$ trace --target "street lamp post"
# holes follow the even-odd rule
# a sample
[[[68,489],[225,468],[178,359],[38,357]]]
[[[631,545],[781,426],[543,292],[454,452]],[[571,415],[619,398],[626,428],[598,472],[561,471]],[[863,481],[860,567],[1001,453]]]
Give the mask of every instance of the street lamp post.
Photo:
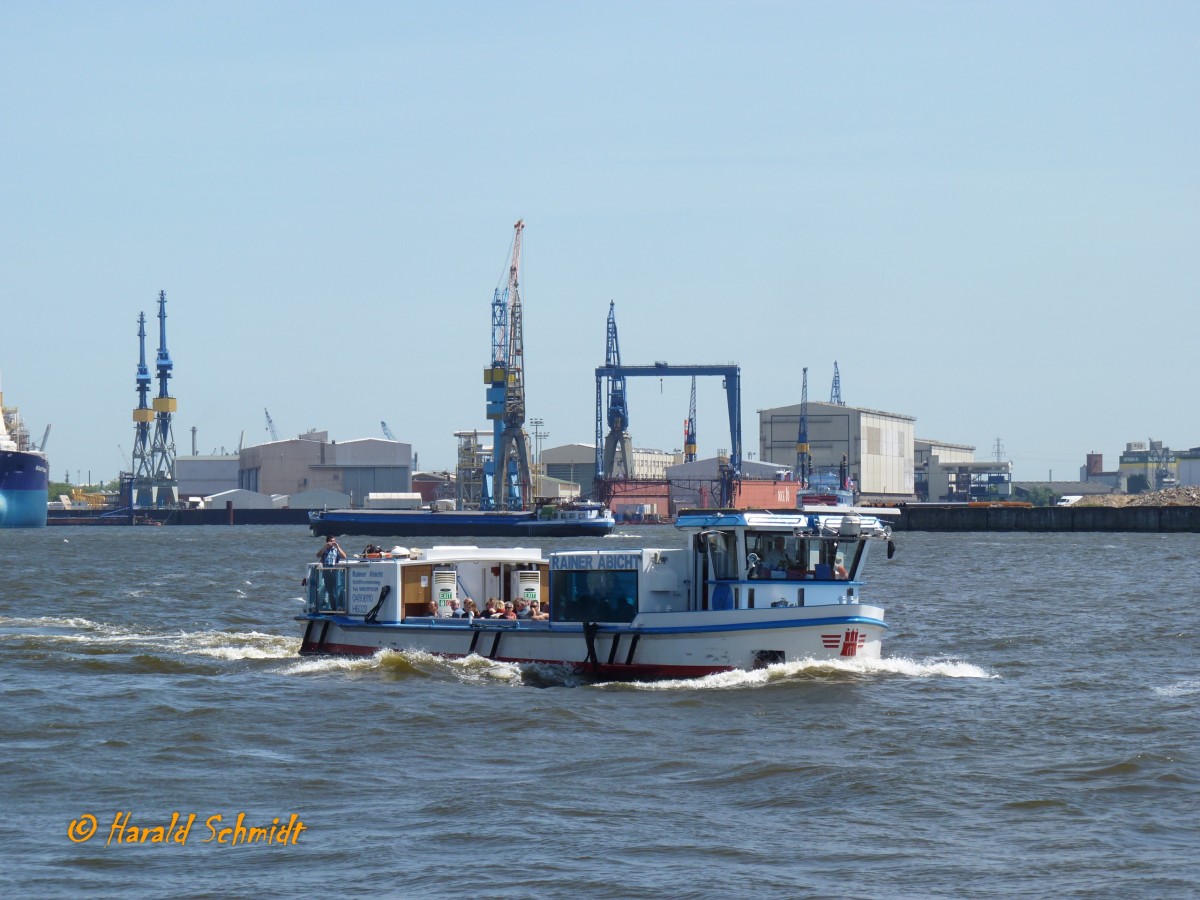
[[[541,470],[540,463],[540,452],[542,439],[548,436],[548,432],[542,431],[542,426],[545,424],[543,419],[539,418],[531,418],[530,423],[533,429],[534,447],[534,491],[535,499],[537,499],[540,493]]]

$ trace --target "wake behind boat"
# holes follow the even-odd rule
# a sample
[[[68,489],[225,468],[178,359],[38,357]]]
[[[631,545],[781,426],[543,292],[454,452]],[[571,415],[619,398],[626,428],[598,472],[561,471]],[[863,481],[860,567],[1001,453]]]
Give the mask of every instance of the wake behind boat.
[[[397,537],[426,536],[480,537],[489,536],[535,537],[604,536],[613,530],[616,521],[601,503],[586,501],[559,507],[545,507],[541,510],[524,512],[502,511],[485,511],[362,509],[315,510],[308,513],[310,528],[315,535],[336,534]]]
[[[689,677],[804,659],[879,658],[885,629],[884,610],[861,599],[863,569],[871,546],[884,543],[890,558],[895,547],[882,517],[894,510],[823,506],[782,512],[692,511],[680,513],[676,526],[687,535],[685,548],[570,551],[542,554],[540,550],[437,546],[426,550],[398,548],[331,565],[309,564],[301,655],[369,655],[382,649],[421,650],[445,657],[483,656],[497,661],[565,665],[584,675],[607,678]],[[481,612],[491,598],[510,608],[512,619],[450,614],[468,605]],[[539,620],[527,612],[536,602],[549,616]]]

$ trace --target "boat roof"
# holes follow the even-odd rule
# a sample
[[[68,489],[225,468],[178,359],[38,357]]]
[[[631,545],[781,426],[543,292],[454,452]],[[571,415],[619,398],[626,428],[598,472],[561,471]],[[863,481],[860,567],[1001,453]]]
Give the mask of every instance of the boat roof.
[[[406,560],[426,562],[474,561],[519,562],[532,562],[545,561],[542,550],[538,548],[501,548],[458,545],[439,545],[427,548],[396,546],[387,550],[393,560]]]
[[[677,515],[676,524],[679,528],[741,527],[791,529],[806,526],[814,515],[822,519],[833,517],[839,518],[853,514],[863,518],[877,518],[886,515],[900,515],[899,509],[863,507],[816,505],[792,510],[683,510]]]

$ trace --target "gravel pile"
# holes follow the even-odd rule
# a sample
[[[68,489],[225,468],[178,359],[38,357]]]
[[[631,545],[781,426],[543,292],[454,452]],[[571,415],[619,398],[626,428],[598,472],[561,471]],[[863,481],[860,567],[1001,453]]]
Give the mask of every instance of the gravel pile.
[[[1200,486],[1180,486],[1161,491],[1132,495],[1102,495],[1085,497],[1075,503],[1075,506],[1127,507],[1192,506],[1200,506]]]

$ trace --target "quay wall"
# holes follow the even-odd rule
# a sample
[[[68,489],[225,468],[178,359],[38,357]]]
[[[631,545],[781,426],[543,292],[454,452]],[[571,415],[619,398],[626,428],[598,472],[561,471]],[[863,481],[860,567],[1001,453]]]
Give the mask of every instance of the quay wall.
[[[899,520],[892,520],[893,529],[899,531],[966,532],[1003,531],[1034,532],[1200,532],[1200,506],[1082,507],[973,507],[932,506],[903,506]]]
[[[150,508],[116,513],[97,510],[50,511],[47,525],[187,525],[191,526],[210,525],[286,525],[295,524],[308,525],[306,509],[237,509]]]

